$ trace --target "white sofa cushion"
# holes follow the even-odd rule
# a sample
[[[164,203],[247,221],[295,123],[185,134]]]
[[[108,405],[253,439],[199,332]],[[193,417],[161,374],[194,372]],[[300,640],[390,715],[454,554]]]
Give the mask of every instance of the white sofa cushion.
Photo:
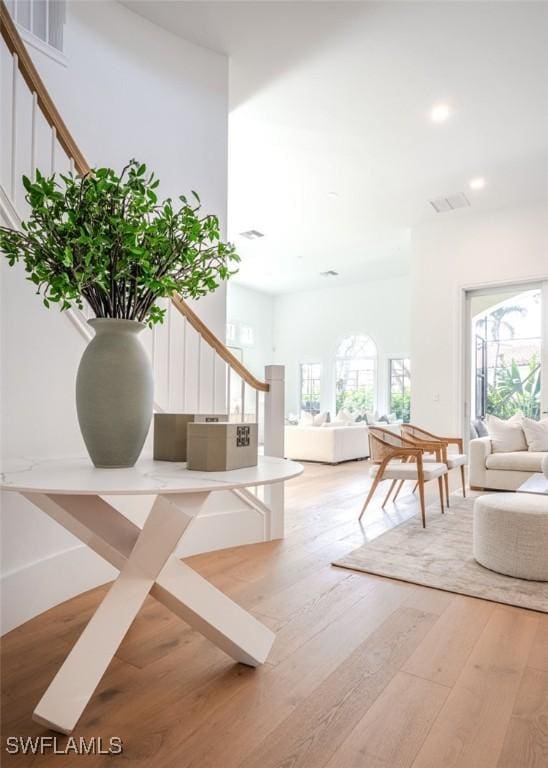
[[[506,421],[490,414],[487,418],[487,426],[492,445],[492,450],[494,453],[505,452],[526,451],[528,447],[522,425],[523,416],[516,414]]]
[[[548,419],[537,421],[523,416],[522,424],[529,450],[535,452],[541,451],[548,452]]]
[[[467,457],[466,454],[447,454],[447,466],[449,469],[453,469],[457,467],[466,465],[467,461]],[[423,457],[423,461],[430,463],[432,462],[436,462],[437,460],[436,456],[432,454],[427,454]]]
[[[504,453],[493,453],[487,456],[485,460],[486,469],[511,470],[526,472],[540,472],[542,467],[542,460],[546,454],[542,452],[525,451],[508,452]]]

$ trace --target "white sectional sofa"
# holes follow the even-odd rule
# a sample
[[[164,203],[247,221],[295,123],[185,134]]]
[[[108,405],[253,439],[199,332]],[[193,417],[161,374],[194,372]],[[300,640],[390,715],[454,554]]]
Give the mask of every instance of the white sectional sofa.
[[[285,426],[285,457],[289,459],[333,464],[345,461],[369,458],[369,441],[367,425],[360,423],[355,425],[289,426]],[[400,425],[383,423],[382,426],[392,430],[399,434]]]
[[[483,437],[471,440],[469,446],[469,479],[470,487],[474,490],[490,489],[495,490],[516,491],[532,474],[542,472],[542,462],[547,452],[524,450],[505,452],[493,452],[491,437]]]

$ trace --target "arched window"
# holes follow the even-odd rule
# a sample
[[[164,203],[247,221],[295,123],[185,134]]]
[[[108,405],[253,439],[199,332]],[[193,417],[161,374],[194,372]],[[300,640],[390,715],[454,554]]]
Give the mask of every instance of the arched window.
[[[371,338],[364,334],[349,336],[343,339],[338,348],[336,360],[336,411],[347,410],[356,412],[373,411],[375,406],[376,390],[377,347]]]

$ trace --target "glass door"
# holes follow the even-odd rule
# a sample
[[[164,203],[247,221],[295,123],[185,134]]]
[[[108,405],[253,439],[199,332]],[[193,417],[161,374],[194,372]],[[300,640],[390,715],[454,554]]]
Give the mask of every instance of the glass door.
[[[471,423],[485,419],[490,413],[505,420],[518,413],[537,420],[548,417],[548,282],[544,283],[467,292],[468,334],[467,358],[469,370],[466,412]]]

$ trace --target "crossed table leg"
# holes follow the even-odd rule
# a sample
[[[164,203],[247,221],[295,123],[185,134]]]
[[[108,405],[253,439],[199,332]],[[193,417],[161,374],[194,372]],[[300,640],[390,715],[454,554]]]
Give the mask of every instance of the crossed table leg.
[[[118,569],[120,573],[84,630],[34,711],[34,720],[54,730],[68,734],[73,730],[131,624],[149,593],[237,661],[255,667],[266,660],[275,635],[248,613],[174,556],[173,552],[188,526],[201,511],[209,492],[157,496],[142,530],[131,522],[99,496],[29,493],[22,494]]]

